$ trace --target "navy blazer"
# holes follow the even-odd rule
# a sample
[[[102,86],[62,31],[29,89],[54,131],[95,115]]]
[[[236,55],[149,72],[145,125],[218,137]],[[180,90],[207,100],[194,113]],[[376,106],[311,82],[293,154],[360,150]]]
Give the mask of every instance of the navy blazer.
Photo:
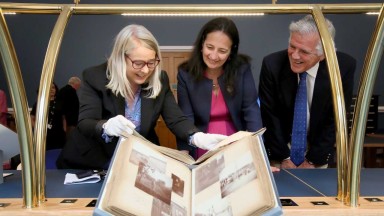
[[[263,59],[260,77],[259,89],[262,119],[263,123],[267,130],[264,134],[264,142],[269,159],[280,161],[290,156],[290,151],[288,144],[291,140],[291,135],[293,120],[294,106],[296,93],[298,86],[298,81],[297,74],[293,72],[290,67],[287,50],[283,50],[269,55]],[[317,165],[323,165],[328,163],[334,150],[335,140],[335,126],[331,88],[329,76],[327,69],[326,61],[322,60],[319,65],[314,87],[312,103],[310,111],[310,120],[307,139],[308,148],[306,159]],[[352,57],[344,53],[336,52],[340,70],[346,109],[350,106],[352,98],[356,60]]]
[[[101,136],[103,131],[102,126],[107,120],[120,114],[124,116],[125,110],[125,99],[121,96],[114,95],[111,90],[105,87],[109,81],[106,76],[107,64],[105,63],[101,65],[87,69],[83,73],[83,81],[79,91],[80,110],[78,126],[71,135],[62,152],[57,162],[58,168],[98,169],[104,168],[113,155],[118,139],[116,136],[111,143],[105,143]],[[179,139],[188,140],[189,136],[198,130],[189,119],[184,116],[177,104],[169,87],[169,82],[167,74],[163,71],[160,78],[162,85],[162,89],[158,96],[154,99],[146,98],[146,91],[142,89],[141,96],[141,124],[139,133],[153,143],[158,144],[158,138],[154,129],[160,114],[167,126]]]
[[[223,76],[218,77],[218,83],[234,125],[237,131],[256,131],[262,128],[262,124],[260,110],[257,101],[258,96],[250,66],[249,64],[242,64],[236,72],[235,87],[235,91],[233,95],[231,95],[226,91],[224,83]],[[194,79],[189,72],[181,69],[179,69],[177,77],[178,82],[177,91],[178,104],[186,116],[194,122],[194,123],[201,131],[206,132],[210,118],[212,91],[213,85],[212,80],[204,77],[202,80],[196,81]],[[191,150],[184,143],[178,142],[179,149],[186,149]]]

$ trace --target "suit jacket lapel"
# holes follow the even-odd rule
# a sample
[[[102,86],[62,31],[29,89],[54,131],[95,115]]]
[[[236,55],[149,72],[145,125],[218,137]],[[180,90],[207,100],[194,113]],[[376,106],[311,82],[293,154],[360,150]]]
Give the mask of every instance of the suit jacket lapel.
[[[210,114],[212,99],[212,81],[207,78],[205,78],[193,85],[195,85],[194,90],[195,88],[194,101],[199,101],[199,105],[197,106],[197,110],[195,111],[195,115],[199,115],[203,122],[199,123],[207,126],[210,118]],[[220,85],[223,86],[223,81],[219,78],[218,82],[220,82]],[[207,127],[204,128],[200,128],[204,130],[203,131],[207,130]]]
[[[225,87],[224,81],[221,76],[220,78],[219,76],[218,82],[221,84],[219,85],[225,88],[221,89],[220,89],[224,99],[224,101],[227,107],[233,122],[236,128],[236,129],[241,130],[242,128],[241,121],[239,121],[239,117],[237,116],[236,115],[236,99],[239,100],[242,98],[237,98],[230,95],[227,91]],[[207,120],[209,123],[209,117],[210,113],[207,114],[208,118]],[[206,107],[205,109],[207,109]],[[210,110],[209,108],[208,110]],[[237,90],[238,92],[238,89]]]
[[[330,92],[327,90],[330,89],[330,82],[329,77],[326,66],[325,61],[320,62],[320,63],[318,71],[316,77],[313,94],[311,109],[311,123],[316,121],[316,116],[321,116],[320,110],[324,110],[324,106],[329,103],[330,103],[332,99]]]
[[[154,105],[155,101],[154,99],[150,99],[143,96],[144,92],[143,90],[141,93],[141,124],[140,133],[143,135],[147,135],[150,129],[151,121],[153,114],[150,114],[154,112]]]
[[[115,110],[115,114],[116,112],[119,115],[123,115],[124,117],[125,113],[125,100],[120,94],[117,98],[114,94],[112,97],[112,103]],[[111,94],[113,93],[109,90],[107,91],[110,91],[110,95]]]
[[[141,95],[141,124],[140,133],[144,134],[148,134],[149,129],[150,127],[152,115],[147,115],[152,112],[153,112],[154,106],[154,102],[155,100],[144,97],[143,94],[144,94],[142,90],[140,97]],[[117,97],[113,97],[113,104],[114,108],[118,114],[125,116],[125,99],[121,96],[120,95]]]
[[[289,63],[284,70],[282,70],[283,75],[281,77],[281,87],[282,97],[284,98],[281,98],[287,106],[293,109],[295,101],[296,93],[298,85],[298,81],[297,74],[293,72],[290,68]]]

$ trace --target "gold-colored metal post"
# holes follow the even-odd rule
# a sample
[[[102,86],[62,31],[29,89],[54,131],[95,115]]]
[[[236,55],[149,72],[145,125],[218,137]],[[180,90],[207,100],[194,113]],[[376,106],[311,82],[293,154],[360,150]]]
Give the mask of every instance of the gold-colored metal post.
[[[0,7],[0,50],[9,89],[10,89],[12,103],[14,108],[16,126],[18,133],[18,137],[20,145],[20,151],[22,168],[23,200],[23,206],[30,208],[37,206],[36,185],[36,176],[34,150],[30,117],[27,103],[25,90],[17,57],[6,22],[3,15],[3,12]]]
[[[60,48],[61,43],[65,28],[71,15],[71,8],[68,6],[64,6],[63,10],[58,19],[53,30],[47,50],[43,66],[38,97],[39,99],[37,105],[36,116],[35,131],[34,135],[36,143],[36,167],[38,175],[37,176],[38,189],[37,193],[39,202],[45,202],[45,177],[46,175],[45,170],[46,166],[45,162],[46,142],[47,125],[50,89],[52,84],[57,60],[58,55]]]
[[[334,43],[331,37],[324,17],[321,10],[318,6],[314,6],[313,15],[318,27],[322,42],[327,62],[328,71],[331,83],[332,95],[335,120],[336,137],[337,159],[338,181],[338,188],[337,199],[343,201],[345,196],[346,190],[346,178],[345,173],[347,169],[347,126],[345,105],[341,79],[338,61],[336,55]]]
[[[357,99],[353,119],[353,123],[351,132],[349,152],[351,159],[348,165],[347,179],[348,187],[346,200],[346,204],[353,207],[357,207],[359,198],[360,186],[360,178],[362,159],[363,141],[364,141],[366,125],[370,102],[374,85],[383,51],[384,35],[384,4],[381,9],[371,41],[367,51],[367,53],[363,68],[362,74],[360,80]]]

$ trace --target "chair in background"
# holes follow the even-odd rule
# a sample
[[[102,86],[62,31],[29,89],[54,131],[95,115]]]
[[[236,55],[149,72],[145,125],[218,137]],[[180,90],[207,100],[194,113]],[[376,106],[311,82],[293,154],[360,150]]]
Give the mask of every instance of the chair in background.
[[[384,150],[384,135],[378,131],[378,115],[379,95],[372,95],[372,96],[369,108],[366,126],[366,133],[363,146],[363,166],[367,168],[373,168],[384,167],[384,158],[382,157]],[[356,95],[353,99],[352,104],[350,110],[348,121],[349,125],[349,132],[351,129],[352,121],[355,105],[356,99]]]
[[[53,149],[51,150],[47,150],[46,153],[46,169],[57,169],[56,162],[57,159],[62,149]],[[21,170],[22,168],[20,161],[20,155],[16,155],[18,156],[14,158],[16,159],[14,160],[18,161],[17,170]]]
[[[62,149],[54,149],[50,150],[47,150],[46,153],[46,169],[57,169],[56,165],[56,161]]]

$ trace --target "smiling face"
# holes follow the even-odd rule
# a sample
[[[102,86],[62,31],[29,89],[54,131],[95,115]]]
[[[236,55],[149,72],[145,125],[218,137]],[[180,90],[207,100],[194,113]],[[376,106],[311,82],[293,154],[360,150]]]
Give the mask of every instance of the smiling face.
[[[126,74],[127,78],[131,85],[132,89],[137,90],[138,86],[144,84],[147,80],[152,74],[155,69],[156,68],[148,68],[148,65],[146,64],[140,69],[135,69],[133,66],[133,62],[136,62],[143,61],[146,63],[156,61],[156,53],[155,51],[145,47],[142,45],[138,44],[130,53],[131,54],[126,54],[125,60],[126,62]]]
[[[50,100],[54,100],[56,95],[56,88],[54,84],[52,84],[50,89],[49,94]]]
[[[232,41],[226,34],[220,31],[216,31],[208,34],[207,35],[206,39],[203,44],[202,51],[203,60],[207,67],[207,72],[223,71],[222,70],[222,68],[224,64],[227,60],[229,56],[231,51]]]
[[[291,33],[291,37],[289,42],[288,53],[291,69],[294,73],[301,73],[306,71],[314,66],[318,62],[324,59],[324,55],[318,55],[318,51],[316,49],[317,44],[320,39],[318,34],[311,34],[303,35],[296,32]]]

